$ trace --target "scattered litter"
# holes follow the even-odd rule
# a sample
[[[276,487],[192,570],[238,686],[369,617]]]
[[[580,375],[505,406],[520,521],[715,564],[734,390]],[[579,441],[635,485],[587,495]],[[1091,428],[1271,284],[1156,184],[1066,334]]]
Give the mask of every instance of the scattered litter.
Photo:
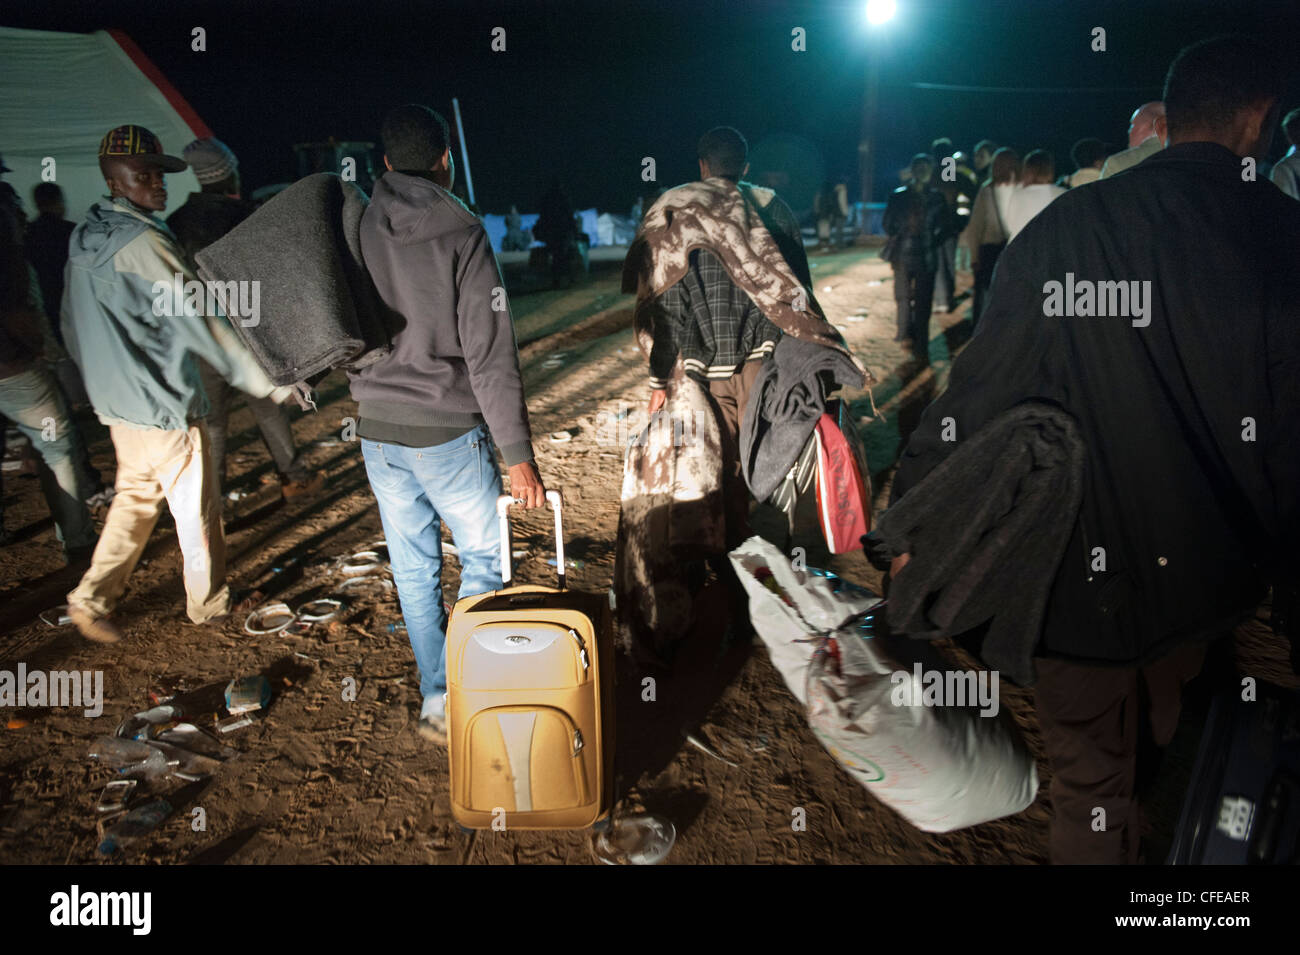
[[[320,439],[312,443],[317,447],[335,447],[339,446],[343,443],[340,439],[334,438],[328,438],[324,439]]]
[[[330,598],[321,598],[303,604],[298,608],[296,622],[314,623],[327,621],[333,619],[344,606],[341,600]]]
[[[124,811],[131,795],[138,785],[138,781],[133,779],[126,779],[122,780],[113,780],[107,783],[96,806],[96,811],[100,813],[118,813]]]
[[[146,836],[171,814],[173,806],[165,800],[159,799],[140,806],[120,816],[116,822],[106,830],[98,848],[99,853],[103,855],[111,855],[119,848],[126,847]]]
[[[237,751],[224,746],[192,723],[180,723],[160,734],[158,738],[161,742],[170,744],[174,747],[182,747],[197,756],[215,760],[225,760],[237,755]]]
[[[865,314],[856,314],[856,313],[848,316],[846,320],[851,323],[860,323],[865,321],[867,317]]]
[[[160,678],[148,692],[149,701],[156,706],[170,702],[178,695],[187,692],[190,688],[187,682],[177,677]]]
[[[226,689],[224,694],[227,711],[232,715],[262,709],[269,703],[271,696],[271,686],[263,675],[232,679]]]
[[[525,549],[517,550],[512,551],[512,559],[517,560],[521,560],[528,555],[529,551]]]
[[[351,577],[341,582],[334,592],[339,594],[368,593],[376,590],[384,592],[393,590],[393,582],[386,577],[376,574]]]
[[[15,730],[24,728],[30,725],[29,721],[17,718],[12,718],[7,721],[6,728],[10,730]]]
[[[179,722],[182,716],[181,707],[169,704],[163,704],[135,714],[123,721],[117,728],[114,735],[120,738],[145,741],[155,738],[168,728]]]
[[[240,713],[226,718],[219,721],[215,724],[218,732],[226,734],[250,725],[254,722],[253,718],[247,713]]]
[[[724,758],[705,744],[692,734],[687,733],[685,738],[689,743],[707,755],[725,764],[734,768],[740,768],[738,764]]]
[[[572,440],[573,434],[568,431],[558,431],[550,433],[549,438],[553,443],[566,443]]]
[[[459,551],[455,544],[444,540],[441,544],[443,553],[446,554],[450,554],[459,557]]]
[[[311,656],[307,654],[300,652],[295,651],[294,655],[301,658],[317,663],[321,662],[319,658]]]
[[[400,632],[406,632],[407,628],[404,620],[396,623],[389,623],[386,628],[388,633],[393,634]]]
[[[822,291],[825,292],[831,292],[833,287],[828,285],[828,286],[823,287]]]
[[[249,491],[236,489],[228,492],[226,496],[229,501],[240,501],[252,496],[252,492]]]
[[[364,550],[357,552],[340,562],[339,571],[346,576],[360,576],[370,574],[377,570],[382,569],[385,563],[380,555],[375,550]]]
[[[283,634],[293,636],[303,636],[309,632],[312,627],[312,623],[305,620],[295,619],[280,632]]]
[[[88,755],[102,764],[118,771],[119,775],[149,779],[158,779],[166,775],[173,767],[161,749],[147,742],[113,736],[104,736],[98,738],[92,745]]]
[[[607,865],[654,865],[666,858],[675,842],[676,830],[672,822],[661,816],[650,814],[641,814],[614,820],[608,830],[599,834],[593,841],[593,851],[598,859]]]
[[[291,608],[283,602],[277,602],[262,606],[251,612],[245,622],[244,630],[251,635],[264,635],[281,631],[285,629],[294,622],[295,616]]]
[[[67,625],[72,622],[68,613],[68,607],[66,604],[54,607],[40,613],[38,618],[48,626],[53,627],[58,627]]]
[[[885,284],[883,279],[875,279],[877,280],[872,280],[867,283],[868,286],[877,286]]]
[[[574,569],[581,569],[585,567],[585,562],[577,559],[566,559],[565,563],[567,568]],[[547,559],[547,564],[553,567],[558,565],[556,559],[553,557]]]

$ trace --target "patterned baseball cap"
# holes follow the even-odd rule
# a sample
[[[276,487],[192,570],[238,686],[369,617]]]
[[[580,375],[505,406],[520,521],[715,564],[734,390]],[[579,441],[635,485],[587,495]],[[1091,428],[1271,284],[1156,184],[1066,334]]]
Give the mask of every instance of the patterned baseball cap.
[[[149,130],[141,126],[127,124],[117,127],[109,131],[101,141],[98,154],[102,158],[140,158],[162,167],[166,172],[179,172],[187,169],[187,164],[180,158],[164,154],[160,140]]]

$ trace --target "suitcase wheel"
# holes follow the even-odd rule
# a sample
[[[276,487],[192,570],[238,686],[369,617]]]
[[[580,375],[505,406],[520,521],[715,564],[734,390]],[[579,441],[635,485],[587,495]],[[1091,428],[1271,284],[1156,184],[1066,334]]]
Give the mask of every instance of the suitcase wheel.
[[[608,831],[611,827],[611,815],[606,815],[593,823],[590,827],[591,831],[599,833]]]

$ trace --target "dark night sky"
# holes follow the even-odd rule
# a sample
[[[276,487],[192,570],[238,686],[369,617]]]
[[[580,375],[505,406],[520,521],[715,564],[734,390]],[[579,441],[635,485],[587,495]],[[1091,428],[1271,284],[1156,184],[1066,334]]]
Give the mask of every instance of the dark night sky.
[[[244,2],[49,2],[0,13],[5,26],[74,31],[116,27],[126,31],[239,156],[247,188],[293,177],[292,143],[326,138],[375,139],[384,109],[405,101],[425,102],[451,118],[450,98],[460,97],[478,200],[485,210],[532,209],[549,176],[560,174],[577,205],[624,212],[640,191],[641,157],[655,156],[661,186],[694,178],[694,142],[704,129],[724,122],[746,133],[756,165],[793,156],[788,199],[805,208],[822,173],[845,177],[856,194],[856,161],[868,55],[879,55],[881,76],[877,196],[909,155],[943,133],[967,150],[981,136],[1021,148],[1048,147],[1066,172],[1070,143],[1090,134],[1122,147],[1131,108],[1158,95],[1168,63],[1182,45],[1220,32],[1251,32],[1283,45],[1292,62],[1300,64],[1300,2],[1123,1],[1119,2],[900,0],[897,18],[874,34],[866,24],[862,0],[809,3],[610,0],[606,3],[486,0],[475,2]],[[1090,92],[979,93],[921,90],[913,82],[1002,87],[1083,87]],[[495,25],[507,29],[507,52],[490,52],[490,32]],[[1091,52],[1091,29],[1106,27],[1108,52]],[[190,51],[190,29],[207,29],[207,52]],[[791,28],[807,30],[807,53],[791,51]],[[1285,106],[1300,105],[1300,69]],[[125,119],[105,116],[105,129]]]

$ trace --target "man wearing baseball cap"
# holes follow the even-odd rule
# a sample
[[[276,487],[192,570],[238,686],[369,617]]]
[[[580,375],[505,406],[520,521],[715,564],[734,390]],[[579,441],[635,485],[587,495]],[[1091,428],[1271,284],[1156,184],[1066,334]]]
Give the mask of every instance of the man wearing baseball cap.
[[[183,560],[188,617],[197,624],[213,621],[231,612],[231,595],[225,583],[225,548],[219,491],[203,419],[209,409],[195,358],[201,358],[227,381],[256,397],[288,398],[290,389],[275,389],[221,314],[205,314],[202,302],[187,302],[177,315],[171,294],[172,284],[196,279],[172,233],[157,215],[166,208],[165,173],[186,169],[184,160],[165,154],[156,135],[141,126],[127,125],[110,130],[99,146],[99,165],[111,195],[93,204],[71,237],[63,309],[67,347],[82,371],[88,395],[99,419],[108,425],[117,456],[116,492],[87,573],[68,596],[69,616],[84,636],[97,642],[116,643],[123,633],[110,618],[155,526],[165,500],[173,516]]]
[[[183,157],[198,179],[202,191],[191,194],[183,206],[168,217],[167,222],[191,263],[198,253],[227,234],[257,209],[256,202],[242,198],[237,158],[231,149],[215,137],[192,141],[183,151]],[[318,492],[324,484],[324,474],[310,471],[295,445],[288,410],[269,398],[250,397],[247,402],[278,472],[282,496],[287,500]],[[225,455],[227,418],[232,396],[230,385],[206,364],[200,364],[200,372],[211,409],[206,420],[219,484],[224,487],[226,480]]]

